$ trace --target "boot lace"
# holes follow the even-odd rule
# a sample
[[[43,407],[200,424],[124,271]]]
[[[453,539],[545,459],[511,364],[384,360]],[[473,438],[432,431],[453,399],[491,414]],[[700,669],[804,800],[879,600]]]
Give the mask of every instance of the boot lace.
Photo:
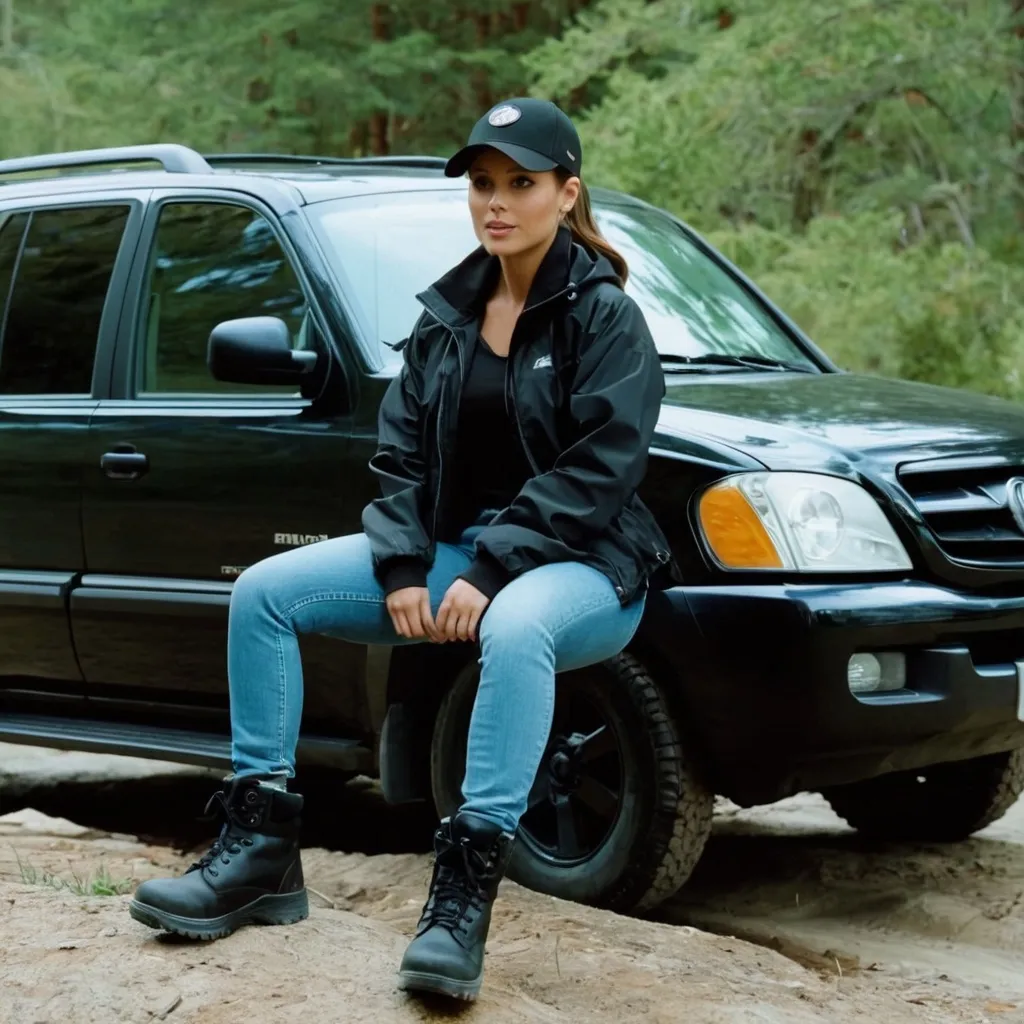
[[[447,854],[448,857],[457,857],[460,862],[452,866],[438,862],[432,891],[433,905],[428,902],[423,915],[426,923],[439,925],[453,932],[468,934],[466,919],[470,909],[481,911],[486,892],[481,882],[481,872],[486,870],[486,862],[480,853],[472,849],[467,840],[463,838],[457,847],[453,847]]]
[[[208,820],[215,817],[223,816],[225,820],[219,836],[210,849],[188,868],[186,873],[199,870],[208,869],[210,874],[216,877],[219,873],[218,869],[212,865],[219,860],[222,864],[228,864],[232,855],[239,853],[243,846],[250,847],[254,844],[250,837],[236,833],[232,830],[233,822],[225,796],[222,792],[216,792],[209,800],[204,811],[204,819]],[[211,814],[211,809],[216,803],[220,809]]]

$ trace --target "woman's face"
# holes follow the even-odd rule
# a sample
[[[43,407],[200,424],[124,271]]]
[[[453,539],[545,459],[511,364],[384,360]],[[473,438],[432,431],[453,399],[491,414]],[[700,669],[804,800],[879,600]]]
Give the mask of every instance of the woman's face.
[[[549,245],[561,220],[575,202],[579,192],[579,178],[571,177],[563,185],[554,171],[534,172],[524,170],[513,160],[497,150],[488,148],[476,157],[470,169],[469,205],[476,237],[490,254],[512,256],[541,245]]]

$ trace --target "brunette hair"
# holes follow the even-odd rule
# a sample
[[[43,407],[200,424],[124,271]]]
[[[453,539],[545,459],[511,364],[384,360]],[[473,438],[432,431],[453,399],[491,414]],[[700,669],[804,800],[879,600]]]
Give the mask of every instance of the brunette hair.
[[[575,241],[597,254],[605,256],[609,260],[623,287],[628,277],[628,266],[625,259],[602,235],[595,221],[588,188],[581,178],[579,195],[574,205],[566,216],[565,221],[570,230]],[[568,170],[558,167],[555,172],[560,183],[564,185],[572,175]]]

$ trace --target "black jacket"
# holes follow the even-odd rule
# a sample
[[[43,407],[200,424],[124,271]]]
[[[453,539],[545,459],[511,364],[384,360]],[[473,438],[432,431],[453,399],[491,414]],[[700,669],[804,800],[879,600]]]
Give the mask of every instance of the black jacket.
[[[534,474],[507,509],[479,533],[474,561],[464,577],[490,597],[515,576],[550,562],[573,560],[593,566],[610,578],[623,605],[632,600],[660,567],[672,562],[668,542],[635,491],[643,478],[665,384],[656,349],[640,309],[622,290],[607,258],[590,254],[562,227],[540,266],[512,336],[506,380],[506,399]],[[417,298],[426,307],[404,347],[404,365],[387,390],[379,411],[379,447],[369,466],[379,477],[383,495],[366,507],[361,521],[372,548],[375,573],[387,592],[406,586],[423,586],[438,541],[453,541],[450,488],[460,392],[479,321],[500,274],[499,262],[481,247]]]

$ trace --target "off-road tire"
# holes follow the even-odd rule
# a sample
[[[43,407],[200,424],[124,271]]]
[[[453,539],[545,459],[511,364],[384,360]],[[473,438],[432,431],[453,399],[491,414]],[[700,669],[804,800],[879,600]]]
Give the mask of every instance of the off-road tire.
[[[714,799],[686,754],[662,688],[633,655],[623,653],[585,671],[588,693],[604,701],[610,713],[618,715],[616,726],[627,736],[641,776],[624,784],[622,802],[610,834],[585,863],[559,867],[538,856],[520,839],[515,846],[508,875],[527,887],[571,900],[625,912],[650,910],[682,888],[698,862],[711,828]],[[461,800],[460,787],[465,754],[465,731],[480,672],[475,662],[461,671],[443,700],[435,724],[431,752],[431,779],[435,803],[440,816],[454,813]],[[569,677],[580,673],[558,676],[561,687]],[[627,794],[627,784],[636,792]]]
[[[873,837],[894,840],[953,842],[961,840],[991,824],[1002,817],[1024,791],[1024,748],[956,762],[947,762],[921,769],[889,774],[847,785],[827,789],[822,792],[837,814],[856,830]]]

